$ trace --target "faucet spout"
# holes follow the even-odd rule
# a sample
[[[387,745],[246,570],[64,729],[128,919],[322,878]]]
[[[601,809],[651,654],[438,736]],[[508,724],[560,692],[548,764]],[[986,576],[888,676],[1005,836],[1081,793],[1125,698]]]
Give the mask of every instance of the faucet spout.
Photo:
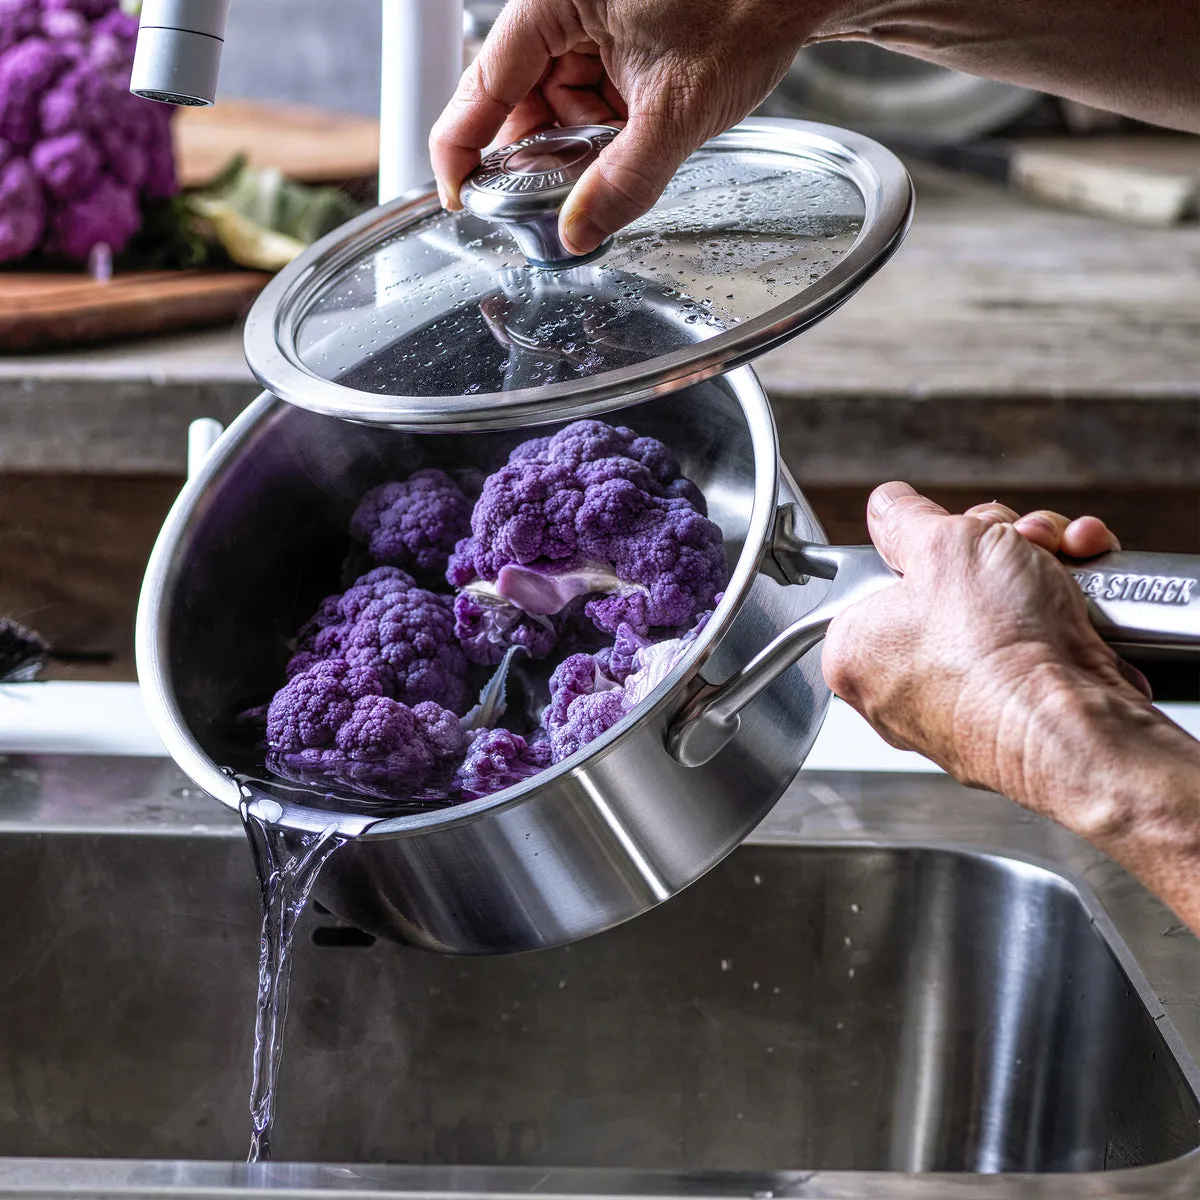
[[[169,104],[187,106],[211,106],[215,100],[229,5],[229,0],[144,0],[129,90],[136,95]]]
[[[463,69],[464,37],[464,0],[381,0],[382,23],[381,56],[379,199],[383,204],[432,180],[427,141],[432,126],[453,93]],[[144,0],[130,88],[135,95],[174,105],[211,106],[215,101],[230,0]]]

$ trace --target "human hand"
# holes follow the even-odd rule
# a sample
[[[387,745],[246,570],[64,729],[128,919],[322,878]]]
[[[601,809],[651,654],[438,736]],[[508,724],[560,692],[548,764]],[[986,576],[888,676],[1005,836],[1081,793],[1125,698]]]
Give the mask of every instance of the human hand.
[[[999,504],[982,505],[955,517],[904,484],[891,483],[873,492],[868,510],[871,535],[880,552],[904,578],[845,612],[832,622],[823,649],[824,676],[833,690],[860,711],[892,745],[924,753],[961,781],[997,790],[1038,808],[1050,776],[1063,770],[1051,751],[1065,724],[1085,710],[1121,705],[1148,709],[1148,691],[1091,628],[1082,594],[1054,553],[1086,558],[1117,547],[1116,538],[1094,517],[1074,521],[1050,512],[1019,515]]]
[[[611,234],[649,210],[689,153],[751,112],[781,80],[798,48],[832,18],[838,0],[510,0],[430,136],[430,153],[443,206],[459,209],[459,187],[493,140],[505,145],[553,125],[606,124],[624,127],[576,185],[560,216],[561,239],[576,254],[589,253]]]

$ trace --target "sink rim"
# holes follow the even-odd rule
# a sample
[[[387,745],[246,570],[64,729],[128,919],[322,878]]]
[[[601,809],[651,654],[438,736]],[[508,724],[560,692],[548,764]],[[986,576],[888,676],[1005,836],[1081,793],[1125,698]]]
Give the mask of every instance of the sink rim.
[[[535,1195],[541,1200],[557,1197],[726,1198],[746,1200],[945,1200],[961,1197],[982,1200],[1166,1200],[1194,1196],[1200,1180],[1199,1148],[1164,1164],[1111,1171],[1062,1174],[991,1174],[824,1171],[712,1172],[629,1171],[621,1168],[466,1167],[276,1162],[257,1164],[187,1160],[164,1160],[0,1158],[0,1194],[117,1197],[227,1197],[232,1194],[275,1200],[310,1200],[314,1197],[384,1196],[508,1200]]]

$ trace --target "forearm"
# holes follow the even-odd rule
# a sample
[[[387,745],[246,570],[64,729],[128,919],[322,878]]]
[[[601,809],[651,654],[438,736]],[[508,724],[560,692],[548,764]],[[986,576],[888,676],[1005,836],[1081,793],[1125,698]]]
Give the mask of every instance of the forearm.
[[[1035,88],[1170,127],[1200,132],[1200,4],[1192,0],[949,0],[848,0],[837,17],[803,35],[808,41],[852,38],[880,43],[941,65]]]
[[[1155,709],[1123,695],[1107,695],[1091,690],[1063,694],[1043,707],[1035,724],[1037,744],[1024,746],[1024,767],[1009,778],[1009,793],[1028,807],[1054,819],[1098,847],[1136,876],[1200,937],[1200,744]]]

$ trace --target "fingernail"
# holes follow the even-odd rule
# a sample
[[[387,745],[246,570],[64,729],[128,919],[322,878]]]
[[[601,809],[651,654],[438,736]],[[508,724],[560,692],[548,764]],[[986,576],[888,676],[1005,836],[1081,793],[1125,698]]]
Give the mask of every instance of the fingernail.
[[[585,212],[575,212],[567,215],[564,220],[561,237],[568,250],[577,255],[589,254],[598,247],[606,235],[591,219]]]
[[[882,516],[894,503],[905,497],[915,495],[915,489],[903,482],[893,481],[879,486],[872,493],[869,500],[868,509],[870,514],[876,517]]]

